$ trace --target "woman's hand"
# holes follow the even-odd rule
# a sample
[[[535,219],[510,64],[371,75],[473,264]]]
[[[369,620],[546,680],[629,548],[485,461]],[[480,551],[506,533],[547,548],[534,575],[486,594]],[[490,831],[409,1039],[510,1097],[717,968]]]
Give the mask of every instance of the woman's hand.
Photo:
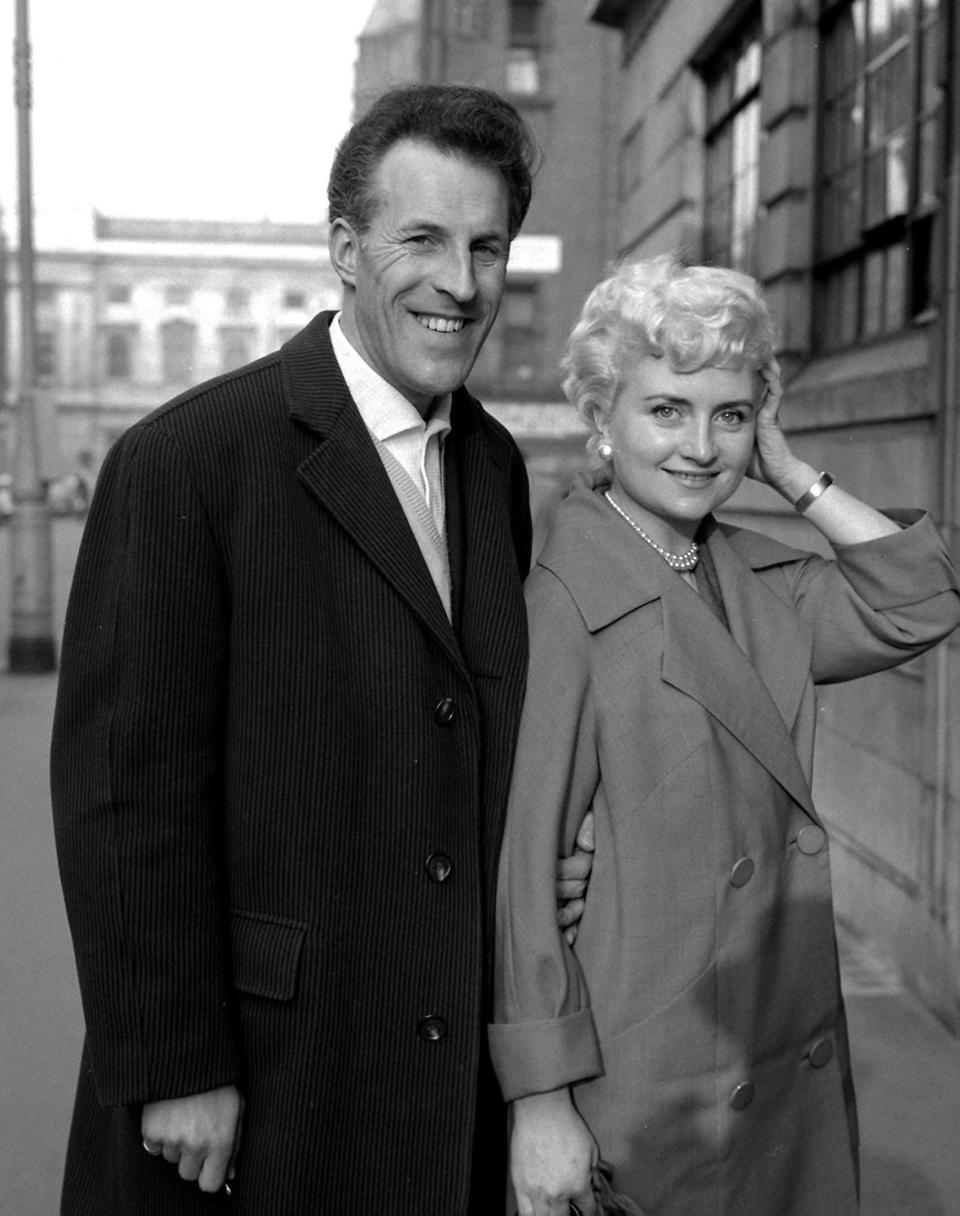
[[[511,1142],[511,1173],[518,1206],[518,1216],[569,1216],[571,1203],[585,1216],[596,1216],[597,1210],[591,1179],[592,1170],[598,1158],[598,1150],[591,1133],[574,1107],[568,1090],[564,1088],[550,1093],[531,1095],[513,1102],[514,1121]]]
[[[764,385],[762,396],[756,416],[756,432],[754,452],[748,471],[748,476],[779,488],[780,480],[795,462],[779,423],[779,412],[784,398],[780,366],[776,358],[772,358],[758,370]]]

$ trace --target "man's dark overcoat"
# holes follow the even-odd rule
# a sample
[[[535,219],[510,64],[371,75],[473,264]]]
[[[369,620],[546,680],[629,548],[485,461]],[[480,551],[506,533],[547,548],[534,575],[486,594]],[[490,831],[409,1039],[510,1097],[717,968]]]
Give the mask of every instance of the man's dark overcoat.
[[[526,633],[521,584],[531,545],[526,476],[515,444],[463,389],[455,393],[445,460],[454,604],[450,625],[398,500],[338,369],[323,313],[279,352],[183,395],[125,432],[104,466],[84,537],[68,613],[51,763],[57,844],[88,1029],[64,1185],[64,1213],[126,1216],[225,1210],[240,1216],[303,1216],[307,1213],[450,1216],[467,1211],[474,1134],[486,1147],[477,1173],[494,1178],[501,1151],[499,1122],[477,1128],[492,886],[525,669]],[[140,1103],[237,1083],[247,1102],[234,1196],[208,1197],[140,1146]]]

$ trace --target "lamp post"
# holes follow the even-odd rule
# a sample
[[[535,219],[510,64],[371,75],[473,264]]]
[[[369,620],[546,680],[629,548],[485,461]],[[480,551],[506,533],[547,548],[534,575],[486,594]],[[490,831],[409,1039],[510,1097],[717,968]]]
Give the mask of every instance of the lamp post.
[[[28,0],[16,0],[15,77],[15,100],[17,126],[19,222],[19,284],[21,355],[13,469],[13,513],[10,520],[11,602],[11,634],[7,653],[10,673],[42,673],[56,669],[56,653],[52,623],[52,546],[51,521],[42,471],[40,435],[35,398],[35,294],[30,111],[31,107],[30,48],[28,32]]]

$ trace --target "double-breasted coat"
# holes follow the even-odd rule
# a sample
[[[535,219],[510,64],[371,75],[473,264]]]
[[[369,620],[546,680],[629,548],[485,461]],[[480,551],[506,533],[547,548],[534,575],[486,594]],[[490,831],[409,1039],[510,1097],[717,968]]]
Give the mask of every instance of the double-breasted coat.
[[[816,683],[854,678],[902,662],[946,635],[960,620],[957,575],[931,521],[914,511],[896,536],[839,549],[833,562],[748,531],[716,526],[708,541],[729,625],[585,484],[561,504],[545,549],[528,581],[531,657],[500,872],[496,1017],[490,1047],[507,1099],[572,1084],[575,1103],[614,1169],[614,1184],[656,1216],[847,1216],[856,1210],[856,1125],[834,933],[827,837],[810,796]],[[596,855],[579,933],[572,951],[555,928],[552,874],[558,843],[568,851],[584,814],[591,807],[596,815]]]
[[[514,442],[463,389],[455,393],[445,459],[454,607],[449,621],[391,485],[338,369],[323,313],[279,352],[183,395],[125,433],[106,461],[86,528],[68,611],[51,761],[57,845],[88,1031],[64,1184],[64,1213],[126,1216],[218,1210],[274,1216],[327,1212],[449,1216],[467,1211],[474,1136],[485,1134],[490,1153],[476,1174],[496,1176],[500,1125],[477,1127],[488,1004],[492,889],[527,656],[522,581],[530,555],[526,476]],[[140,1146],[140,1103],[208,1090],[237,1083],[246,1100],[235,1194],[210,1198]]]

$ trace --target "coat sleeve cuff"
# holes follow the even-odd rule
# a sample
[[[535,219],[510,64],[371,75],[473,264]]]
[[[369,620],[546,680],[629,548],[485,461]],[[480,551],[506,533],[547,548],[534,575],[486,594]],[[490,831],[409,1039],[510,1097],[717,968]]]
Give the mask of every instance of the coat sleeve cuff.
[[[566,1017],[545,1021],[490,1025],[488,1031],[491,1058],[506,1102],[535,1093],[547,1092],[601,1074],[603,1070],[601,1054],[592,1013],[588,1008]]]
[[[878,539],[835,548],[836,557],[849,583],[872,608],[882,610],[920,602],[940,593],[958,589],[957,574],[942,537],[928,514],[919,511],[889,510],[883,513],[902,526],[899,532]]]

